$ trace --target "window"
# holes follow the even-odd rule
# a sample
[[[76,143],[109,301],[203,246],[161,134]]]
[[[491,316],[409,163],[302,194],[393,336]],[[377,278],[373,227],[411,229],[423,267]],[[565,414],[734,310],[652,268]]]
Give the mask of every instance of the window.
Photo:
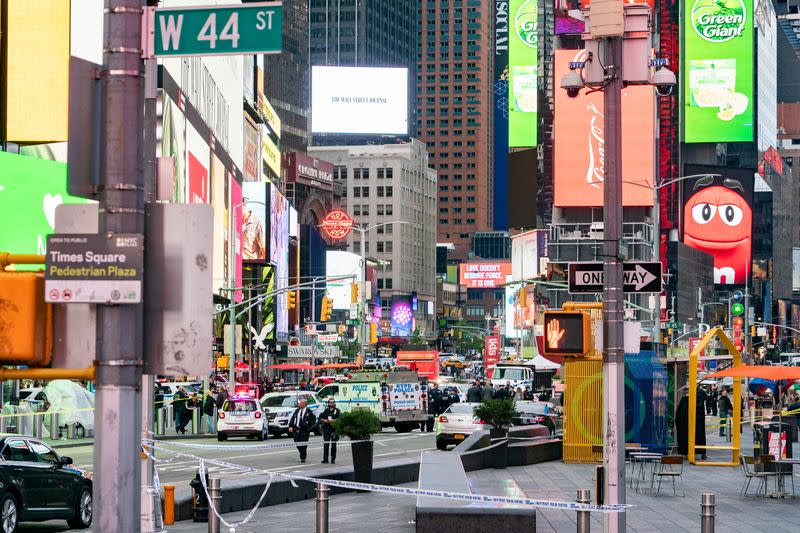
[[[369,187],[365,187],[367,186],[363,187],[362,186],[361,191],[362,197],[367,198],[369,197]]]
[[[392,179],[393,177],[393,168],[387,168],[385,169],[386,179]]]
[[[384,207],[386,207],[386,214],[387,216],[391,216],[393,213],[393,206],[390,204],[388,204]]]
[[[362,215],[364,216],[368,216],[369,214],[369,205],[367,204],[365,204],[361,206],[362,208]]]
[[[377,288],[379,289],[383,289],[384,287],[384,279],[380,278],[377,281]]]
[[[484,316],[484,308],[481,306],[468,306],[467,309],[467,316],[477,317],[481,317]]]
[[[377,196],[380,197],[384,197],[384,187],[382,186],[378,186],[377,189]]]
[[[478,300],[482,299],[483,295],[483,291],[480,289],[476,289],[471,288],[467,289],[467,299],[470,300]]]
[[[377,215],[382,216],[384,215],[384,205],[382,204],[378,204],[377,207]],[[381,229],[380,227],[379,229]]]
[[[393,195],[393,187],[391,186],[387,186],[385,191],[386,195],[386,197],[392,197]]]
[[[376,247],[376,251],[379,253],[383,253],[384,251],[384,242],[380,241],[378,241]]]
[[[353,206],[353,215],[356,216],[360,216],[361,214],[361,206],[358,204],[357,204]]]
[[[391,278],[387,278],[386,280],[385,278],[385,288],[388,289],[392,289],[393,287],[393,281]]]
[[[353,195],[354,197],[358,197],[362,196],[360,194],[361,188],[359,187],[354,187],[353,191]]]
[[[503,290],[495,290],[494,293],[494,299],[497,300],[504,300],[505,296],[505,291]]]
[[[393,242],[391,241],[389,241],[385,243],[385,251],[388,253],[392,253],[393,251]]]
[[[16,461],[35,462],[36,458],[29,448],[24,440],[7,440],[2,452],[2,454],[5,460],[10,461]]]
[[[369,179],[369,169],[367,168],[358,168],[354,169],[354,179]]]
[[[384,178],[385,170],[384,168],[378,168],[377,171],[377,177],[378,179],[382,179]]]
[[[345,166],[335,166],[334,169],[334,179],[340,179],[338,180],[347,179],[347,167]]]

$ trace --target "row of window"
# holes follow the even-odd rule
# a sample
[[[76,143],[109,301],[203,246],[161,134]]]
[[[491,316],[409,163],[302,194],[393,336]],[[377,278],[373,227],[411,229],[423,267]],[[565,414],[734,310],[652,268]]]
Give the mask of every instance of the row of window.
[[[379,278],[377,281],[377,285],[378,289],[392,289],[393,287],[393,282],[392,278]],[[388,301],[389,304],[391,304],[391,301]]]
[[[370,206],[367,204],[354,204],[352,207],[353,215],[358,216],[369,216]],[[393,206],[390,204],[386,205],[382,204],[378,204],[376,207],[377,215],[381,216],[388,215],[393,215]],[[388,226],[386,233],[392,233],[392,226]],[[384,226],[377,228],[379,233],[383,233]]]
[[[446,192],[451,189],[446,185],[440,185],[439,187],[439,191],[442,192]],[[462,185],[455,185],[451,187],[453,191],[461,191],[463,187]],[[476,190],[476,186],[474,185],[467,185],[466,188],[467,191],[472,191]]]
[[[438,179],[440,182],[449,180],[450,176],[446,174],[439,174]],[[455,181],[459,181],[463,180],[462,174],[453,174],[451,178]],[[472,181],[476,180],[476,174],[467,174],[467,180]],[[473,190],[472,188],[467,190]],[[442,190],[447,190],[446,188]]]
[[[438,53],[427,53],[425,57],[426,61],[432,62],[437,60],[442,61],[450,61],[450,53],[445,51],[441,51]],[[467,59],[478,59],[479,57],[478,51],[471,50],[467,52]],[[454,60],[463,60],[463,52],[457,51],[452,54]],[[417,53],[417,61],[421,62],[423,57],[421,53]]]
[[[370,197],[370,187],[366,186],[361,187],[357,186],[353,188],[353,196],[356,197],[366,198]],[[393,186],[377,186],[376,189],[377,197],[393,197]]]
[[[450,220],[446,219],[439,219],[439,224],[443,226],[443,225],[447,225],[452,223],[454,225],[460,225],[463,223],[463,219],[454,219]],[[466,219],[466,224],[475,224],[475,219]],[[463,234],[466,235],[468,234]]]
[[[458,214],[462,212],[462,208],[460,207],[454,207],[449,211],[455,214]],[[465,208],[467,213],[474,213],[476,212],[476,208],[472,207]],[[439,213],[442,214],[447,214],[448,212],[448,208],[439,208]],[[443,198],[439,200],[441,201],[442,200],[446,200],[446,198]]]
[[[446,128],[450,126],[450,119],[439,119],[439,128]],[[475,126],[479,127],[481,126],[480,122],[473,118],[468,118],[466,123],[470,126]],[[436,123],[435,119],[426,119],[425,124],[426,127],[431,128],[435,127]],[[453,127],[463,127],[463,119],[453,119]],[[421,127],[422,123],[421,119],[417,121],[418,127]]]
[[[484,299],[486,295],[487,289],[481,289],[467,288],[467,300],[479,300]],[[498,300],[504,300],[505,296],[505,290],[494,290],[492,295],[493,299]]]
[[[344,180],[348,179],[348,168],[345,166],[335,166],[333,175],[334,179],[340,180]],[[370,168],[353,168],[353,175],[354,179],[370,179]],[[393,168],[376,168],[376,175],[378,179],[393,179]]]

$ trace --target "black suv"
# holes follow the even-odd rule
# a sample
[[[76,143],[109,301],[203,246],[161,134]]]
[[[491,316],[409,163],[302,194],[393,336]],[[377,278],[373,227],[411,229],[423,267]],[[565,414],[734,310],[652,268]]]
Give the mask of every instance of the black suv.
[[[86,528],[91,525],[93,504],[91,474],[73,466],[71,457],[60,456],[49,446],[36,439],[20,436],[5,436],[0,438],[0,533],[14,533],[20,521],[44,521],[54,519],[66,519],[71,528]]]

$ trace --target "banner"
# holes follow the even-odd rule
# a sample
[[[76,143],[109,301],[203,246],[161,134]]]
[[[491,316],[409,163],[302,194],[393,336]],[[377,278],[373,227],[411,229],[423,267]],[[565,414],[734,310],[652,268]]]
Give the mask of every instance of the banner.
[[[487,336],[485,340],[485,357],[484,366],[487,379],[491,379],[493,374],[494,368],[501,359],[501,354],[500,337],[496,335],[491,336]]]
[[[753,72],[754,54],[753,37],[753,0],[683,0],[683,37],[684,47],[682,88],[684,141],[688,143],[732,142],[752,142],[754,133],[753,120],[754,115]]]
[[[506,281],[507,277],[511,275],[511,265],[510,261],[504,261],[502,262],[494,262],[464,263],[460,265],[460,284],[468,288],[493,288],[502,286]]]
[[[509,2],[505,0],[495,0],[494,87],[494,230],[507,230],[509,226],[509,179],[508,170],[509,156],[508,152],[509,116],[509,85],[508,81],[509,55]]]
[[[510,19],[509,44],[508,56],[509,62],[509,82],[508,86],[509,112],[509,136],[508,143],[509,147],[532,147],[537,145],[538,79],[538,36],[537,13],[538,0],[511,0],[508,3]]]

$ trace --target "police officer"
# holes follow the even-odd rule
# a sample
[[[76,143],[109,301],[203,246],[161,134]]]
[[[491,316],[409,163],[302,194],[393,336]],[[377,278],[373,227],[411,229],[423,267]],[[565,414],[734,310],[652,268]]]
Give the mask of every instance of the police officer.
[[[431,432],[433,431],[434,421],[443,411],[442,406],[442,397],[443,393],[439,388],[438,383],[434,383],[434,387],[429,390],[429,398],[428,411],[429,415],[425,423],[422,424],[421,430]]]
[[[316,417],[311,409],[307,409],[307,400],[301,399],[297,408],[290,419],[288,430],[293,437],[300,455],[300,462],[305,464],[307,453],[307,443],[309,439],[310,433],[316,421]]]
[[[335,436],[332,422],[340,416],[341,412],[336,406],[335,399],[328,399],[328,406],[320,415],[319,421],[320,421],[324,443],[322,463],[328,463],[330,449],[330,463],[335,465],[336,453],[336,440],[339,438]]]

